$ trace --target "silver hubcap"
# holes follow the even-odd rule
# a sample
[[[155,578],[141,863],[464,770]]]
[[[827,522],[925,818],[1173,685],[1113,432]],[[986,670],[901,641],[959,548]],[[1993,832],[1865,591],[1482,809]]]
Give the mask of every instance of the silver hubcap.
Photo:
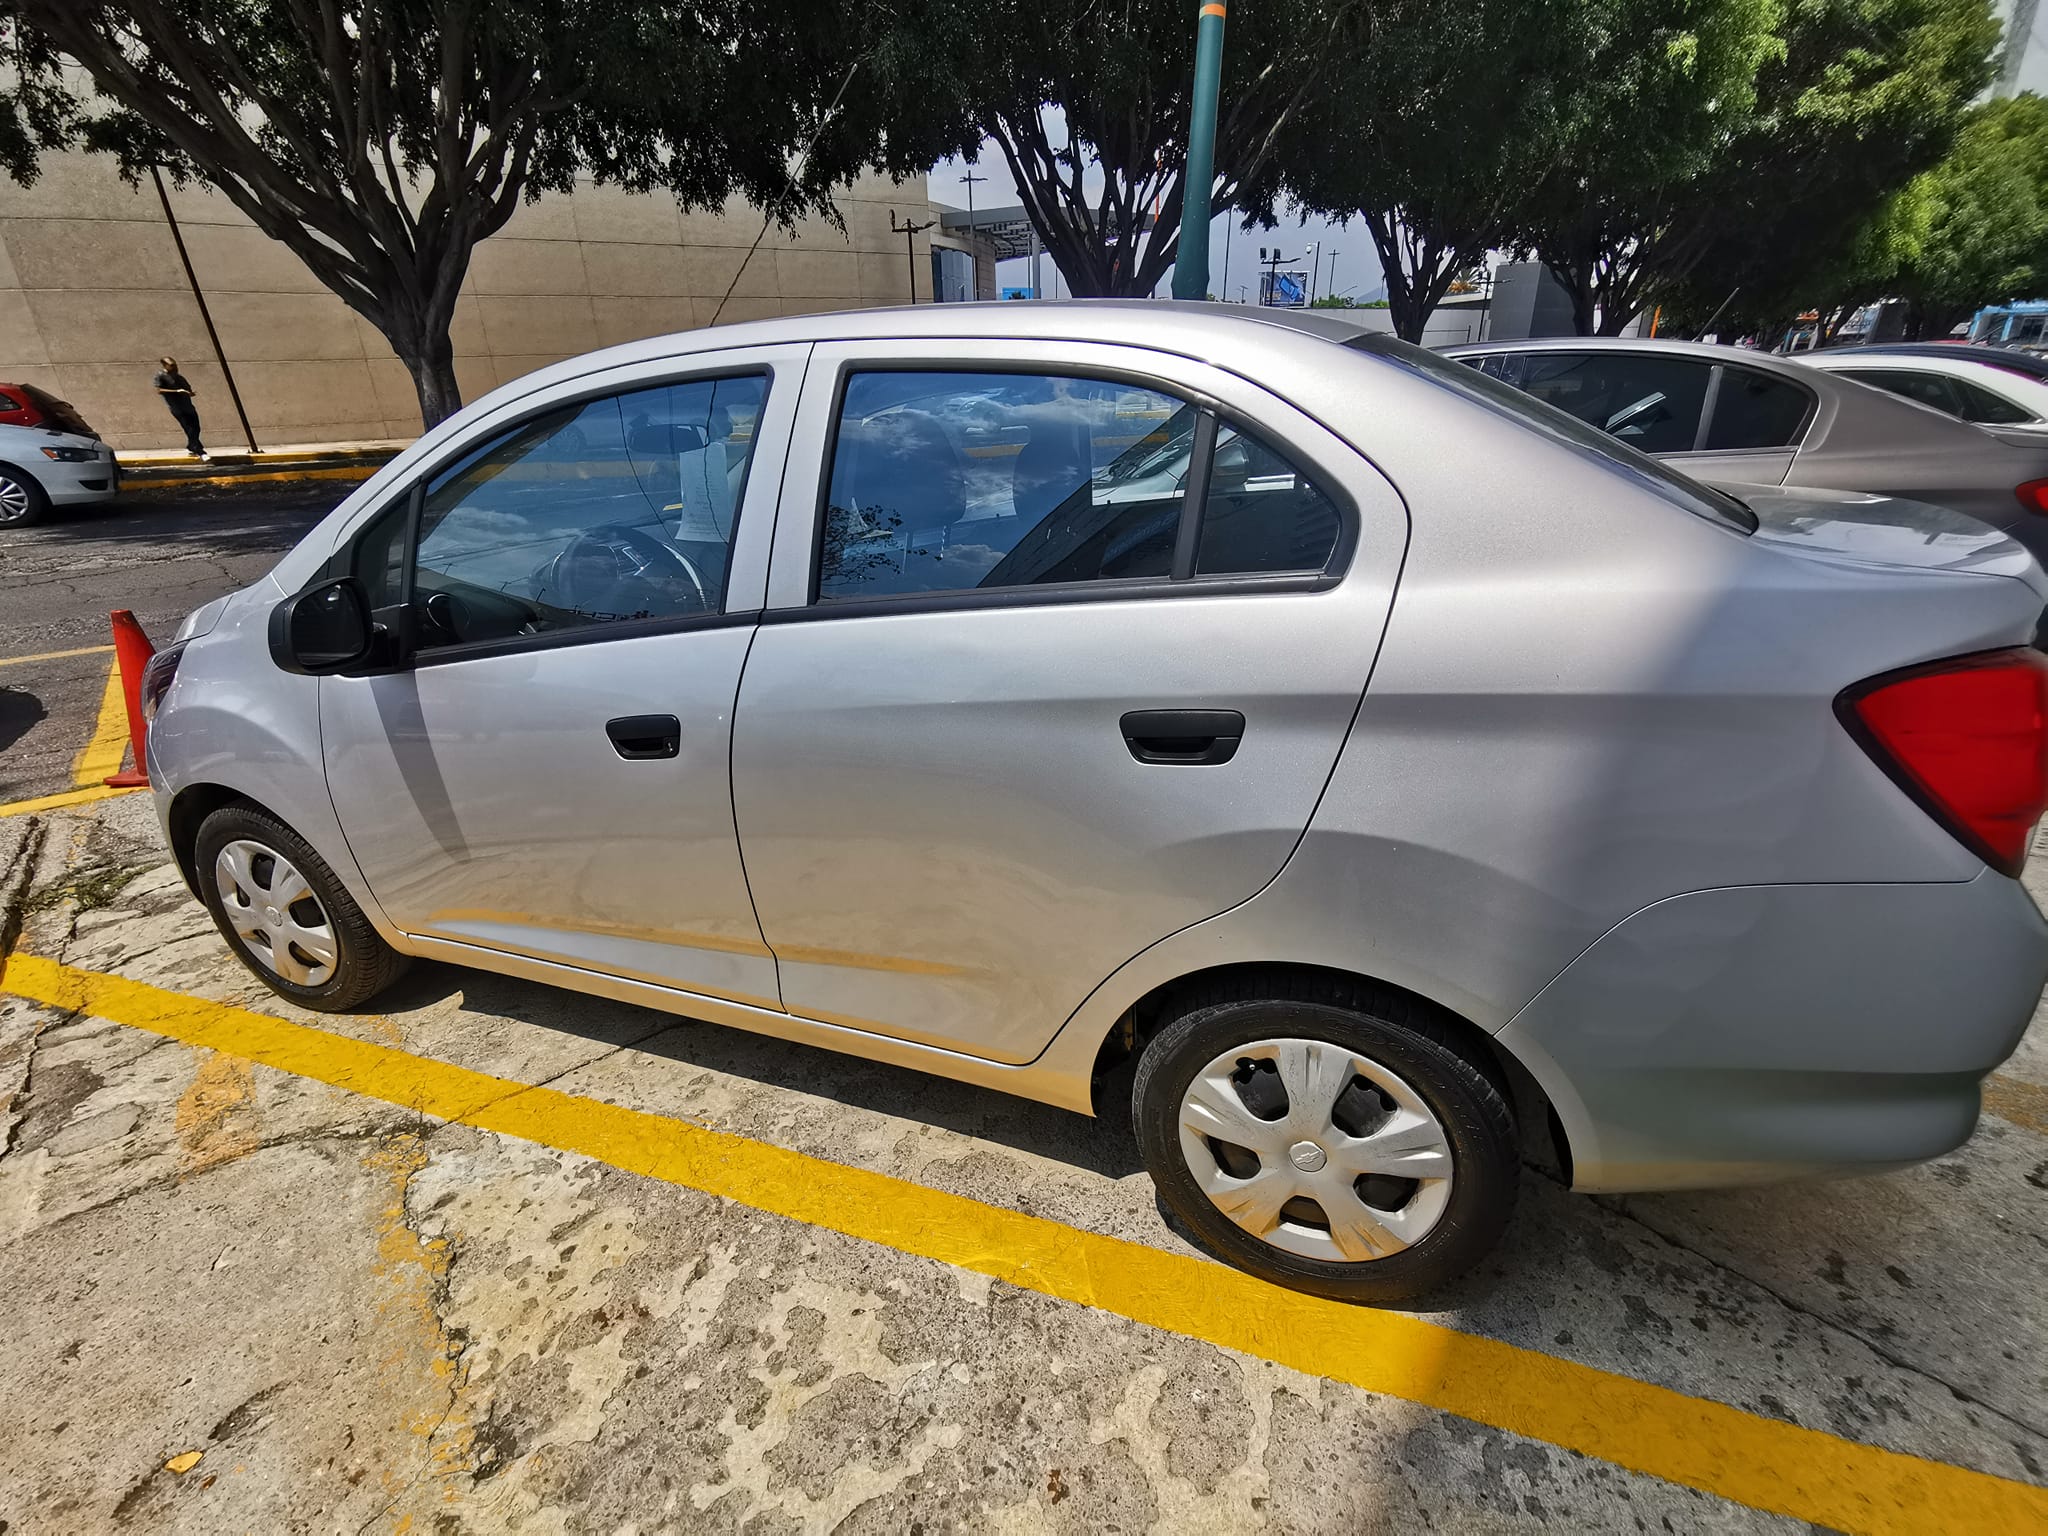
[[[1198,1183],[1220,1211],[1259,1240],[1298,1256],[1333,1262],[1362,1262],[1386,1257],[1420,1242],[1440,1221],[1451,1195],[1455,1167],[1448,1138],[1427,1102],[1389,1068],[1347,1049],[1316,1039],[1273,1039],[1253,1042],[1216,1056],[1191,1082],[1179,1109],[1181,1151]]]
[[[321,985],[334,975],[338,951],[328,918],[304,877],[287,859],[259,842],[239,839],[222,847],[214,867],[217,889],[231,925],[250,953],[265,967],[291,983],[308,986]]]
[[[12,522],[26,516],[30,508],[30,502],[27,487],[10,477],[0,474],[0,523]]]

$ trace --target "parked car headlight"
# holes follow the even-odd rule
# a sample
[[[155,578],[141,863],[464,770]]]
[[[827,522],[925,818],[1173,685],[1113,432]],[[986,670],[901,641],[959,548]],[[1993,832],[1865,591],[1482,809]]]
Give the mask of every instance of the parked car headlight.
[[[174,644],[154,653],[144,668],[138,691],[140,712],[145,722],[152,722],[162,701],[172,686],[185,645]]]
[[[40,451],[48,458],[55,461],[71,463],[92,461],[98,459],[98,450],[68,446],[43,446]]]

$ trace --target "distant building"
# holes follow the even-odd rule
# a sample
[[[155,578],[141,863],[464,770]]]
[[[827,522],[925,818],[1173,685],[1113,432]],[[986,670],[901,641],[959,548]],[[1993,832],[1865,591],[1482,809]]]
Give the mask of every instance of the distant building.
[[[2043,15],[2038,0],[1994,0],[1994,8],[2004,29],[2004,35],[1993,92],[1995,96],[2004,97],[2027,91],[2048,95],[2048,29],[2043,29],[2048,17]]]
[[[822,219],[805,220],[792,236],[771,228],[753,251],[761,214],[736,200],[723,211],[681,213],[671,198],[586,185],[521,206],[504,230],[476,248],[452,326],[458,381],[467,400],[556,359],[647,336],[760,317],[904,302],[931,299],[933,230],[906,239],[890,229],[892,214],[921,224],[933,218],[923,177],[900,184],[864,177],[839,198],[844,232]],[[238,432],[223,377],[153,187],[129,188],[104,156],[50,155],[32,188],[0,181],[0,381],[32,383],[70,401],[115,447],[174,447],[182,438],[149,382],[161,355],[173,354],[196,387],[209,444],[235,447]],[[381,334],[323,286],[287,248],[262,234],[218,192],[196,185],[169,194],[201,290],[261,446],[412,437],[421,429],[414,386]]]

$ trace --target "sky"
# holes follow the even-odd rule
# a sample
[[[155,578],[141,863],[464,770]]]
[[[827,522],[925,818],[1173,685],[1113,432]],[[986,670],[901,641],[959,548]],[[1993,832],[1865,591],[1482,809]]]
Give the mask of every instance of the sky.
[[[1349,229],[1312,216],[1305,224],[1289,215],[1273,230],[1240,231],[1234,218],[1216,218],[1211,227],[1210,291],[1220,298],[1256,300],[1259,269],[1258,248],[1275,246],[1300,259],[1281,268],[1310,272],[1310,245],[1320,241],[1316,294],[1345,293],[1361,301],[1374,297],[1381,288],[1381,269],[1364,226],[1354,222]],[[988,179],[972,185],[974,206],[979,210],[1020,204],[999,147],[988,141],[972,173]],[[952,158],[936,165],[928,175],[929,194],[935,202],[965,209],[968,204],[968,187],[961,179],[971,168],[967,161]],[[1004,286],[1028,286],[1029,261],[1021,259],[998,264],[998,282]],[[1041,278],[1048,291],[1045,297],[1067,296],[1049,257],[1041,257]],[[1228,284],[1225,288],[1225,236],[1229,243]],[[1162,297],[1170,292],[1171,274],[1160,286]]]

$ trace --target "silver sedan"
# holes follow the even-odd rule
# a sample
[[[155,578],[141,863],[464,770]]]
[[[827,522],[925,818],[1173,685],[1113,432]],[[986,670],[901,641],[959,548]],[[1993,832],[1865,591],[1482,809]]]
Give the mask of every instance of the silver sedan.
[[[356,491],[262,582],[196,611],[144,679],[148,768],[169,846],[237,957],[280,995],[318,1010],[363,1008],[419,958],[528,978],[1128,1119],[1163,1198],[1216,1254],[1276,1282],[1363,1301],[1414,1296],[1476,1263],[1510,1219],[1526,1125],[1583,1191],[1642,1190],[1881,1170],[1948,1152],[1973,1131],[1981,1079],[2013,1051],[2048,974],[2048,927],[2015,879],[2048,796],[2048,660],[2031,647],[2048,580],[2022,547],[1965,517],[1890,500],[1763,490],[1738,503],[1478,371],[1320,317],[1107,303],[935,307],[765,321],[644,341],[544,368],[447,420]]]
[[[2048,556],[2048,441],[2018,437],[2009,441],[1887,393],[1782,357],[1727,347],[1654,339],[1573,337],[1457,346],[1445,352],[1703,480],[1828,488],[1916,499],[1970,515],[2010,533],[2039,555]]]

